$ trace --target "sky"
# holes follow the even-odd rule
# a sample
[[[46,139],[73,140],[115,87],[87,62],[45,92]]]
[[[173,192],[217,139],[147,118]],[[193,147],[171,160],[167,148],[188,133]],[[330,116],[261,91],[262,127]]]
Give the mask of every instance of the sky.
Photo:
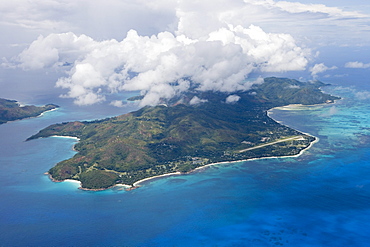
[[[311,0],[289,1],[267,0],[135,0],[14,0],[0,2],[0,58],[0,86],[4,87],[13,74],[24,73],[50,75],[46,80],[49,87],[55,88],[61,97],[69,99],[77,105],[109,104],[119,107],[125,105],[120,99],[112,100],[110,96],[129,91],[140,92],[144,97],[140,105],[156,105],[190,90],[227,92],[232,96],[237,91],[250,89],[253,84],[261,82],[261,76],[278,75],[287,72],[298,72],[307,75],[306,80],[320,79],[342,68],[355,69],[370,69],[370,61],[348,56],[348,61],[337,63],[323,59],[326,50],[339,51],[345,47],[357,48],[370,47],[370,3],[358,0]],[[39,81],[31,80],[27,86],[37,88]],[[205,102],[198,98],[194,102]],[[19,87],[26,86],[19,81]]]

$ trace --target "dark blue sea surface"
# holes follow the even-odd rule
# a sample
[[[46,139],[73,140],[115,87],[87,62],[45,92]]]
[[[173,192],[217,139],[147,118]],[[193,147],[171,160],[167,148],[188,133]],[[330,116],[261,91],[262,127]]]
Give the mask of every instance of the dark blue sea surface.
[[[26,138],[52,123],[72,120],[101,118],[132,110],[134,106],[119,110],[114,109],[91,112],[71,105],[46,113],[42,117],[12,122],[0,126],[0,246],[370,246],[370,94],[366,97],[367,84],[359,84],[353,88],[343,84],[337,84],[323,89],[344,98],[333,105],[283,107],[275,109],[270,114],[274,119],[299,130],[318,137],[319,141],[299,157],[265,159],[211,166],[188,175],[167,177],[148,181],[141,188],[131,191],[124,191],[119,187],[99,192],[81,191],[77,182],[53,183],[44,173],[56,163],[73,155],[72,145],[77,142],[73,139],[54,137],[25,142]]]

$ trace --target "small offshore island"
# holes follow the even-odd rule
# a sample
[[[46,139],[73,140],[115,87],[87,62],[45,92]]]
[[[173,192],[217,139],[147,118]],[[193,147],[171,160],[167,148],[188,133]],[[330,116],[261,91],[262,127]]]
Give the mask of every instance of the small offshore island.
[[[13,100],[4,99],[0,98],[0,124],[3,124],[9,121],[12,121],[19,120],[32,117],[36,117],[47,111],[49,111],[58,108],[59,106],[52,104],[48,104],[44,106],[25,105],[24,106],[20,105],[17,101]]]
[[[266,112],[271,108],[293,104],[311,105],[316,104],[331,103],[340,98],[323,93],[319,88],[328,85],[318,81],[312,82],[302,82],[292,79],[271,77],[265,78],[263,83],[254,85],[251,90],[232,93],[233,101],[226,100],[231,94],[210,92],[192,92],[165,104],[153,107],[145,107],[137,111],[111,118],[93,121],[78,121],[51,125],[26,140],[54,136],[69,136],[76,137],[80,140],[74,147],[77,152],[72,158],[60,162],[47,172],[54,181],[63,181],[67,179],[80,180],[82,189],[95,190],[106,189],[119,184],[124,184],[136,188],[138,181],[162,175],[187,173],[197,168],[216,163],[238,161],[256,158],[290,156],[296,155],[311,145],[316,138],[280,124],[269,117]],[[196,104],[189,104],[195,96],[202,103]]]

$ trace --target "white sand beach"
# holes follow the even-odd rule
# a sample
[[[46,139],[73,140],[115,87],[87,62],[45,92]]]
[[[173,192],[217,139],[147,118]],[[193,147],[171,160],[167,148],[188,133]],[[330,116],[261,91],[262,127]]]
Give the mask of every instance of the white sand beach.
[[[50,137],[53,137],[62,138],[75,139],[76,141],[80,141],[80,139],[76,137],[72,136],[66,136],[56,135],[54,135]]]

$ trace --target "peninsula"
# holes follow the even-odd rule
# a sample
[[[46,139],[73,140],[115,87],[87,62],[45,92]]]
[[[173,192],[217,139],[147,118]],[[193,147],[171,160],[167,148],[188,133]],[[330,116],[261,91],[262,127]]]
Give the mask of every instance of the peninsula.
[[[43,113],[43,112],[51,110],[58,108],[58,106],[53,104],[48,104],[44,106],[24,105],[25,106],[20,105],[17,101],[13,100],[4,99],[0,98],[0,124],[7,123],[5,122],[23,119],[25,118],[36,117]]]
[[[93,121],[80,121],[60,123],[52,125],[31,136],[28,140],[52,136],[73,136],[79,138],[79,142],[75,146],[76,153],[72,158],[60,162],[50,169],[48,173],[54,181],[62,181],[68,179],[80,180],[82,188],[94,190],[106,189],[117,184],[124,184],[133,186],[136,182],[147,178],[174,173],[186,173],[200,167],[214,163],[244,160],[255,158],[297,155],[315,141],[315,137],[305,134],[276,122],[266,114],[270,108],[292,104],[300,104],[309,105],[327,103],[331,103],[340,98],[323,93],[319,88],[327,84],[318,81],[312,82],[301,82],[293,79],[271,77],[265,78],[263,83],[253,86],[250,91],[234,92],[230,101],[230,94],[211,92],[192,92],[159,106],[145,107],[137,111],[111,118]],[[194,97],[198,97],[198,104],[191,104]]]

